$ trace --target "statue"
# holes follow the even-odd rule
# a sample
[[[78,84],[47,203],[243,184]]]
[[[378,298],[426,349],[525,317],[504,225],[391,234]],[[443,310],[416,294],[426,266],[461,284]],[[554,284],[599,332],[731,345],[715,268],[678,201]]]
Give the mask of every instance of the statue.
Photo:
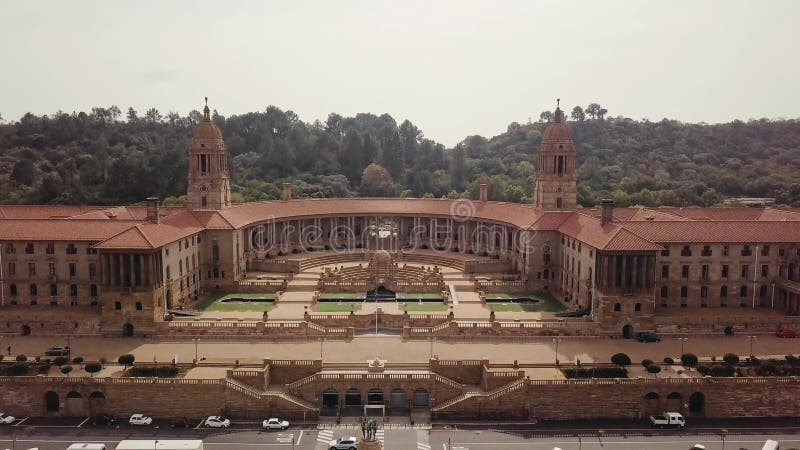
[[[362,436],[364,441],[374,441],[377,430],[377,422],[372,419],[368,419],[367,417],[363,417],[361,423]]]

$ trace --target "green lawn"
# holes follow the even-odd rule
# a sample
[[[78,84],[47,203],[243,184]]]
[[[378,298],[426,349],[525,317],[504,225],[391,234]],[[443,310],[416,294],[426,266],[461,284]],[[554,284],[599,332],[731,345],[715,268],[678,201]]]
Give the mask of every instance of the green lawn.
[[[407,293],[399,294],[404,298],[415,298],[434,299],[432,298],[441,299],[442,296],[441,293],[421,293],[413,292],[411,293]],[[400,297],[398,295],[398,300]]]
[[[517,312],[521,311],[530,312],[557,312],[565,310],[564,306],[549,293],[541,292],[536,293],[486,293],[487,299],[499,299],[525,297],[536,298],[541,301],[535,304],[499,303],[487,303],[488,307],[493,311],[498,312]]]
[[[341,293],[325,292],[320,294],[320,297],[326,298],[345,299],[363,299],[366,295],[363,293],[351,293],[347,292]]]
[[[318,302],[315,308],[317,312],[350,312],[351,310],[356,311],[360,310],[361,306],[361,303],[343,302],[344,303],[324,302]]]
[[[416,302],[409,302],[405,303],[399,303],[401,311],[444,311],[448,308],[443,303],[423,302],[424,303]]]
[[[219,301],[228,298],[261,298],[273,300],[277,299],[275,293],[229,293],[222,291],[213,291],[201,301],[195,305],[194,309],[205,311],[254,311],[259,312],[268,311],[272,305],[268,303],[223,303]]]

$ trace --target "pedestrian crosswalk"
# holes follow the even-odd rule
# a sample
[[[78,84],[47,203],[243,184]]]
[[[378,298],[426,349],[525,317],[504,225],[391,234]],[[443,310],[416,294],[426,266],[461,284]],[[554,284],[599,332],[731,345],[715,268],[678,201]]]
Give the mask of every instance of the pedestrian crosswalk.
[[[290,443],[294,442],[294,434],[292,433],[279,433],[276,438],[276,441],[280,443]]]
[[[381,443],[381,447],[385,449],[385,430],[381,428],[382,429],[377,429],[375,433],[375,439],[379,441]]]
[[[417,442],[417,450],[431,450],[431,446],[428,444],[420,442]]]
[[[334,435],[334,431],[329,429],[324,429],[326,430],[320,430],[317,437],[317,441],[320,442],[326,443],[326,444],[332,440]]]

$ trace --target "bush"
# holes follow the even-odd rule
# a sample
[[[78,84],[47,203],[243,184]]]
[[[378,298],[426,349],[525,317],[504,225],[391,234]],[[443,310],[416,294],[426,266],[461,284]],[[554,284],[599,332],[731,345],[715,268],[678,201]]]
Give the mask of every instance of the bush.
[[[627,370],[621,367],[606,367],[590,368],[585,367],[581,368],[566,368],[561,370],[567,378],[577,378],[581,379],[594,378],[627,378]]]
[[[27,357],[26,355],[22,354],[18,355],[15,358],[17,362],[26,362],[28,358]]]
[[[73,364],[79,364],[79,365],[83,363],[84,362],[84,358],[79,356],[72,359],[72,361]]]
[[[656,374],[660,372],[661,371],[661,367],[656,364],[650,363],[646,368],[647,371],[652,374]]]
[[[66,357],[60,356],[55,358],[54,357],[53,364],[57,366],[61,366],[65,365],[68,361]]]
[[[4,355],[0,355],[0,362],[2,362],[4,358]]]
[[[623,353],[616,353],[611,358],[611,362],[616,365],[623,368],[628,365],[632,363],[630,358],[627,354]]]
[[[762,363],[761,362],[759,358],[755,356],[752,356],[748,358],[748,363],[753,366],[758,366]]]
[[[663,360],[664,363],[670,365],[674,365],[675,363],[674,359],[670,357],[665,357]]]
[[[779,374],[780,370],[776,364],[771,359],[760,364],[760,366],[756,369],[756,373],[761,376],[775,376]]]
[[[73,367],[68,365],[64,365],[66,366],[62,366],[60,370],[62,374],[67,375],[73,370]]]
[[[15,362],[13,363],[0,366],[0,375],[5,376],[21,376],[28,375],[29,369],[29,365],[25,362]]]
[[[691,353],[688,353],[681,355],[681,361],[682,365],[689,367],[694,367],[698,365],[699,360],[697,356]]]
[[[139,367],[133,367],[128,370],[128,376],[135,377],[148,377],[171,378],[177,376],[179,372],[179,368],[175,366],[141,366]]]
[[[800,365],[800,358],[797,357],[790,354],[785,356],[785,358],[788,364],[792,366],[799,365]],[[0,359],[1,362],[3,360],[1,359]]]
[[[649,366],[654,364],[654,362],[652,360],[648,359],[644,359],[641,361],[641,365],[645,368],[648,368]]]
[[[707,365],[703,364],[699,364],[696,368],[698,372],[699,373],[703,375],[709,375],[711,371],[711,367]]]
[[[37,367],[38,372],[41,374],[45,374],[49,373],[51,366],[49,363],[42,363],[44,364],[39,364]]]
[[[93,377],[93,375],[101,370],[102,370],[102,366],[99,363],[95,362],[85,363],[84,370],[88,373],[90,373]]]
[[[728,364],[730,365],[734,365],[738,364],[740,360],[739,356],[733,353],[726,353],[723,357],[723,361]]]
[[[735,371],[734,367],[730,365],[726,364],[716,365],[711,368],[710,374],[715,377],[732,377]]]
[[[126,370],[128,366],[134,365],[133,364],[135,360],[135,359],[134,355],[130,354],[125,354],[118,357],[118,363],[124,365]]]

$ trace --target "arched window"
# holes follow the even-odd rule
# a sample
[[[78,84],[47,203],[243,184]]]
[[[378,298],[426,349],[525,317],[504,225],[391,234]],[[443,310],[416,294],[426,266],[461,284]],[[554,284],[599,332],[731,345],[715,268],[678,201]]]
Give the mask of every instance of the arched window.
[[[32,296],[36,296],[38,292],[37,285],[35,284],[31,284],[29,288],[30,295]]]
[[[621,304],[619,303],[615,303],[613,309],[616,313],[617,312],[621,310]]]
[[[720,297],[727,297],[728,293],[728,289],[727,286],[721,286],[720,291]]]
[[[17,288],[16,284],[11,283],[9,287],[10,296],[17,296]]]
[[[662,286],[660,290],[660,294],[662,298],[664,298],[668,297],[668,287],[666,286]]]
[[[740,289],[740,297],[747,297],[747,286],[742,286]]]

